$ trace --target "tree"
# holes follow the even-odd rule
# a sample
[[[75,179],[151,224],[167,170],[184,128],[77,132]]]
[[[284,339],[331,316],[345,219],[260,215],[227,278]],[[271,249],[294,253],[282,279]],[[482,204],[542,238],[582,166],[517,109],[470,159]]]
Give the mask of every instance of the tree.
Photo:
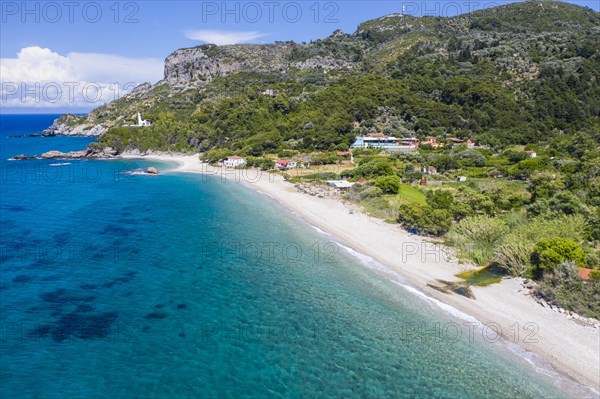
[[[414,203],[404,203],[399,205],[399,211],[398,222],[408,229],[415,228],[420,231],[421,234],[437,236],[442,236],[448,232],[452,224],[453,219],[452,215],[449,211],[440,209],[433,209],[429,206],[425,206]]]
[[[572,193],[568,191],[562,191],[549,198],[539,198],[532,204],[527,207],[528,214],[529,213],[536,216],[541,214],[556,213],[561,213],[569,215],[580,214],[587,216],[591,213],[586,205],[577,197]]]
[[[441,209],[450,210],[454,203],[454,198],[453,194],[449,191],[445,190],[434,190],[426,192],[427,201],[428,205],[429,205],[434,209]]]
[[[428,163],[436,167],[439,172],[445,172],[456,168],[457,166],[455,160],[450,156],[446,154],[432,154],[429,158]]]
[[[532,263],[542,270],[552,270],[565,261],[570,261],[575,262],[577,266],[584,267],[585,253],[579,244],[569,239],[554,237],[556,238],[540,240],[535,246],[532,256]]]
[[[531,199],[532,203],[541,198],[549,198],[555,194],[555,193],[564,188],[564,181],[561,177],[554,173],[548,172],[542,172],[531,176],[528,188],[532,195]]]
[[[391,175],[387,176],[382,176],[378,178],[374,181],[374,185],[382,190],[385,194],[396,194],[399,192],[401,181],[399,177],[395,175]]]
[[[393,170],[391,162],[387,159],[379,158],[373,158],[364,163],[362,163],[356,168],[351,171],[348,171],[349,176],[351,174],[355,176],[364,177],[384,176],[393,174]]]
[[[428,215],[426,219],[427,224],[424,228],[431,234],[437,236],[442,236],[447,233],[452,225],[453,220],[452,215],[448,210],[438,209],[433,209]]]

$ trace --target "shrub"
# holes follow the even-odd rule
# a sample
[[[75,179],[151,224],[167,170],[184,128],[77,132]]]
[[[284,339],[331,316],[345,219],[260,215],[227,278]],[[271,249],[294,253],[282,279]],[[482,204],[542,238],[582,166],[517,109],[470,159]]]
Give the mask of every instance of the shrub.
[[[448,232],[452,225],[453,219],[452,215],[449,211],[440,209],[433,209],[427,216],[423,229],[427,233],[436,236],[443,236]]]
[[[538,294],[547,300],[556,302],[566,309],[571,310],[581,315],[588,317],[600,318],[600,280],[595,280],[593,274],[591,281],[585,282],[579,278],[575,263],[571,262],[563,262],[556,267],[553,272],[546,272],[542,281],[538,289]]]
[[[437,236],[441,236],[447,233],[451,226],[453,220],[452,215],[448,210],[435,209],[415,203],[410,202],[408,203],[401,203],[398,208],[398,222],[408,229],[415,228],[419,230],[421,234]]]
[[[531,268],[530,261],[533,245],[529,242],[524,240],[516,234],[511,234],[504,239],[495,249],[493,259],[498,265],[512,275],[522,277],[529,276]]]
[[[560,264],[567,261],[575,262],[580,267],[584,267],[585,254],[581,246],[572,240],[558,237],[555,238],[540,240],[535,246],[532,256],[532,262],[538,267],[545,270],[553,270]]]
[[[427,204],[431,206],[432,208],[437,209],[443,209],[450,210],[454,203],[454,198],[453,194],[449,191],[445,190],[433,190],[426,193],[427,199]]]
[[[396,194],[399,192],[401,181],[399,177],[394,175],[390,175],[388,176],[383,176],[378,178],[374,181],[374,185],[379,188],[385,193],[390,194]]]
[[[361,163],[357,168],[344,172],[345,175],[352,175],[358,177],[370,177],[392,175],[393,171],[392,165],[389,160],[379,158],[369,159],[366,163]]]
[[[353,185],[346,195],[347,200],[348,199],[356,202],[360,202],[366,199],[371,198],[379,197],[383,194],[381,189],[371,185],[361,185],[357,184]]]
[[[231,151],[227,149],[212,149],[203,154],[199,156],[201,160],[208,163],[215,163],[227,157],[228,156],[233,155]]]
[[[542,216],[530,220],[526,223],[518,222],[511,226],[513,230],[509,233],[495,249],[493,261],[512,275],[516,276],[531,277],[532,267],[531,259],[536,243],[541,240],[555,238],[557,237],[579,241],[583,240],[585,232],[585,220],[580,215],[559,216],[551,219],[547,219]]]
[[[495,248],[504,238],[509,231],[507,224],[502,220],[486,216],[473,216],[463,219],[452,227],[449,233],[449,238],[452,243],[457,246],[462,256],[472,260],[479,265],[484,265],[490,262],[493,257]]]
[[[556,237],[567,238],[577,242],[583,241],[586,233],[586,222],[583,216],[579,215],[564,215],[562,216],[547,218],[542,216],[531,219],[522,229],[519,233],[523,235],[523,238],[534,243],[542,239],[548,239]]]

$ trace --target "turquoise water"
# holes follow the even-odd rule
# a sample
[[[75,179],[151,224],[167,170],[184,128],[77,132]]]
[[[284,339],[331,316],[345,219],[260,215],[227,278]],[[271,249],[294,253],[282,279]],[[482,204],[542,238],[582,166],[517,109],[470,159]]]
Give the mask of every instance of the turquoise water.
[[[131,161],[6,161],[9,157],[23,153],[40,153],[49,149],[78,150],[91,140],[83,138],[5,138],[16,133],[36,132],[51,123],[52,117],[1,117],[1,198],[0,349],[0,398],[526,398],[556,398],[569,396],[500,344],[486,343],[478,333],[470,340],[462,321],[363,266],[356,258],[261,195],[245,187],[209,177],[171,173],[154,176],[130,176],[123,172],[157,162]],[[462,327],[460,339],[453,329],[441,330],[452,323]]]

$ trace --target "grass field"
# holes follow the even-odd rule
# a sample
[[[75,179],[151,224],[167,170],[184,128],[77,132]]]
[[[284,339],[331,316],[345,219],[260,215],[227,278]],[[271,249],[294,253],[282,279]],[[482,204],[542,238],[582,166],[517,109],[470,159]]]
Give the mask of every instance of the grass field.
[[[398,196],[399,197],[421,205],[426,205],[426,197],[424,193],[420,189],[415,186],[407,184],[402,184],[399,191]]]

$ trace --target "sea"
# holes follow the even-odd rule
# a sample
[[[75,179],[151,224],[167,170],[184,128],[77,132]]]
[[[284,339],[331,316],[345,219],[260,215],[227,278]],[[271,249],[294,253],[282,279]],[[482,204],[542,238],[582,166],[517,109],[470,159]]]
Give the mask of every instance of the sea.
[[[492,398],[497,399],[590,397],[589,392],[550,370],[539,359],[499,339],[491,329],[480,329],[471,318],[424,296],[399,279],[382,272],[373,260],[346,248],[254,189],[217,177],[172,172],[173,164],[142,160],[9,160],[15,155],[82,149],[95,139],[80,137],[35,137],[59,115],[0,115],[0,249],[0,398],[347,398]],[[130,172],[155,165],[162,173],[154,177]]]

